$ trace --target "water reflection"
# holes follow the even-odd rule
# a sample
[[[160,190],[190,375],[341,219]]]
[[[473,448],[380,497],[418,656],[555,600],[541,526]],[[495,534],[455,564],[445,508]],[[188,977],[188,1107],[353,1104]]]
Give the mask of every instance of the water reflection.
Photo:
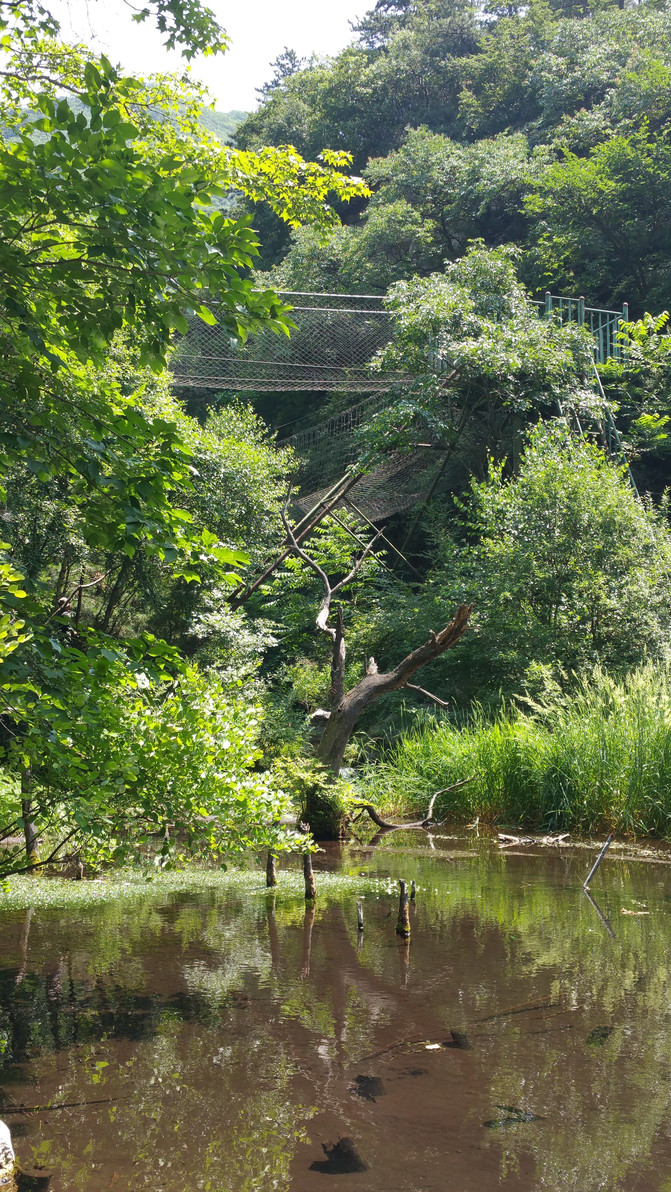
[[[37,910],[3,915],[0,981],[0,1098],[25,1172],[49,1180],[49,1192],[202,1189],[211,1192],[317,1192],[320,1186],[376,1192],[483,1189],[660,1192],[671,1187],[671,1141],[667,1124],[671,1090],[669,949],[671,868],[637,863],[605,863],[589,900],[582,891],[583,857],[457,854],[454,862],[407,847],[378,854],[344,851],[338,864],[353,875],[364,867],[380,875],[379,886],[365,894],[365,933],[357,932],[356,885],[343,892],[321,883],[316,906],[291,893],[233,886],[148,895],[79,912]],[[418,891],[411,905],[412,943],[397,938],[395,876],[416,880]]]

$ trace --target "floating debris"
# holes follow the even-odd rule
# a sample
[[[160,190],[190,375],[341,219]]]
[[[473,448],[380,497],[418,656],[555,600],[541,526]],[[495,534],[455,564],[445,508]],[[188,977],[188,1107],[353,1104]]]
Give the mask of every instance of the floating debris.
[[[361,1158],[352,1140],[348,1137],[343,1137],[333,1144],[323,1143],[322,1148],[326,1156],[325,1160],[314,1161],[310,1166],[310,1170],[318,1171],[327,1174],[350,1174],[368,1171],[368,1166]]]
[[[647,910],[633,910],[622,907],[620,913],[629,916],[646,916],[651,913]]]
[[[354,1080],[355,1087],[350,1090],[364,1099],[375,1102],[378,1097],[386,1095],[386,1091],[381,1079],[375,1076],[357,1075]]]
[[[543,1116],[526,1111],[514,1106],[496,1105],[497,1109],[504,1111],[504,1115],[486,1121],[482,1124],[487,1128],[493,1129],[498,1128],[504,1128],[523,1123],[527,1123],[544,1120]]]
[[[506,833],[498,833],[499,849],[507,848],[513,845],[540,845],[545,847],[556,846],[566,846],[570,834],[566,833],[554,835],[532,836],[521,837]]]

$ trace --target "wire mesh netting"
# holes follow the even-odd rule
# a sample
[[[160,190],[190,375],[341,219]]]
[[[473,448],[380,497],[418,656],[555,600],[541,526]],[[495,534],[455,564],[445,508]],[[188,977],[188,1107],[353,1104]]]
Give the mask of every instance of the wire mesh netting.
[[[173,366],[175,384],[181,387],[262,392],[298,391],[303,390],[356,392],[386,391],[397,378],[391,374],[376,373],[370,369],[370,361],[392,338],[392,320],[380,296],[319,294],[278,291],[279,297],[293,308],[290,316],[296,325],[289,338],[271,331],[252,334],[243,346],[221,325],[209,326],[196,316],[192,320],[188,331],[177,343]]]
[[[311,509],[348,468],[359,463],[362,449],[360,431],[385,404],[387,392],[407,379],[401,373],[376,371],[370,364],[393,336],[393,317],[379,296],[278,291],[279,297],[292,308],[291,317],[296,326],[289,337],[269,331],[255,333],[242,345],[220,324],[211,327],[195,316],[186,334],[177,340],[172,369],[177,387],[253,392],[329,392],[360,395],[359,401],[321,423],[286,439],[299,460],[298,481],[301,489],[293,505],[303,513]],[[415,505],[442,486],[453,487],[468,455],[470,437],[477,438],[477,428],[464,428],[458,453],[453,453],[418,419],[413,440],[406,449],[381,456],[359,479],[350,505],[376,524]],[[623,356],[618,335],[621,322],[628,320],[628,307],[615,312],[586,307],[583,300],[546,294],[545,299],[536,303],[541,318],[584,325],[593,333],[596,362]]]
[[[362,473],[349,497],[343,502],[356,513],[377,525],[423,500],[439,479],[448,487],[456,478],[455,472],[462,470],[463,460],[454,458],[449,469],[451,449],[439,439],[420,415],[415,418],[408,448],[379,455]],[[386,404],[386,396],[378,393],[369,396],[350,408],[283,441],[282,445],[290,446],[297,457],[299,492],[292,504],[298,514],[305,514],[323,500],[331,487],[347,470],[360,464],[362,453],[361,431]]]

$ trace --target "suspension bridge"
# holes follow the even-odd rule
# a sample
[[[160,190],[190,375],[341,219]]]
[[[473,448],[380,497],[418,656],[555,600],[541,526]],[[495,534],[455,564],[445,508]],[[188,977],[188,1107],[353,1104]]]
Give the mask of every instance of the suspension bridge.
[[[352,295],[278,291],[279,298],[292,307],[291,316],[296,326],[289,339],[266,330],[250,336],[245,345],[237,343],[223,325],[208,325],[195,315],[186,333],[178,340],[173,365],[174,383],[180,388],[259,393],[301,391],[355,393],[386,392],[404,378],[393,371],[378,372],[371,368],[372,360],[393,338],[393,316],[380,295]],[[617,311],[585,306],[584,298],[553,296],[548,291],[543,299],[534,301],[540,317],[563,324],[573,323],[588,328],[594,340],[595,362],[621,358],[622,349],[618,334],[621,323],[629,320],[627,304]]]
[[[443,488],[452,488],[467,480],[467,459],[480,431],[474,419],[462,428],[457,452],[454,443],[444,442],[421,417],[414,418],[412,446],[382,454],[363,467],[361,457],[361,431],[388,402],[389,391],[412,379],[399,372],[376,370],[372,363],[394,336],[394,318],[381,296],[278,291],[296,326],[289,339],[266,330],[250,336],[244,345],[235,342],[222,324],[211,326],[196,317],[177,344],[172,366],[176,388],[255,394],[299,392],[337,395],[338,412],[284,440],[299,460],[298,491],[293,503],[299,529],[307,527],[306,534],[329,512],[333,516],[347,507],[359,520],[379,528],[393,515],[425,503]],[[624,460],[623,450],[600,383],[596,365],[609,359],[622,360],[621,324],[630,321],[626,303],[619,311],[586,306],[584,299],[546,294],[535,302],[539,318],[586,327],[594,343],[594,375],[586,380],[593,395],[593,408],[602,412],[562,411],[583,433],[587,417],[610,455]]]

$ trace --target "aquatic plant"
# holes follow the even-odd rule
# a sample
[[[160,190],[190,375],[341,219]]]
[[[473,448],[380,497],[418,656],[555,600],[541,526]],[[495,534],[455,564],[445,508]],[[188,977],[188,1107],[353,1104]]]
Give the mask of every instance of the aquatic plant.
[[[482,821],[588,832],[605,829],[665,837],[671,836],[671,672],[668,666],[647,663],[619,681],[598,668],[578,681],[569,696],[556,689],[540,699],[507,705],[492,721],[478,709],[460,726],[449,720],[426,720],[389,749],[379,764],[366,770],[366,796],[383,807],[409,814],[423,812],[432,793],[462,778],[472,777],[468,784],[437,799],[436,816],[452,815],[460,820],[479,816]]]

